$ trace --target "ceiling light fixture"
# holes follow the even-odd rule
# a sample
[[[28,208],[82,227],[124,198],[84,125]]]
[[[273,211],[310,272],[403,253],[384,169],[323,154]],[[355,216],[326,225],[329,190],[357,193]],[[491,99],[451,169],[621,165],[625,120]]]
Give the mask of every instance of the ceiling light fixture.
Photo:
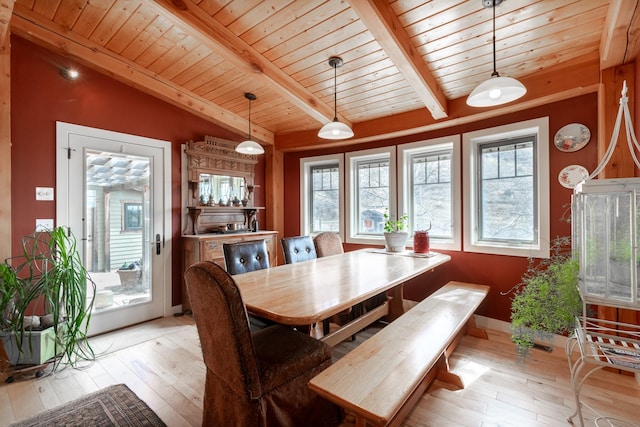
[[[243,154],[251,154],[249,155],[264,154],[264,149],[262,146],[251,139],[251,101],[256,100],[256,96],[251,93],[245,93],[245,98],[249,100],[249,133],[248,140],[242,142],[236,147],[236,151]]]
[[[334,68],[334,116],[333,121],[326,124],[322,127],[318,133],[319,138],[337,140],[350,138],[354,136],[352,129],[347,125],[339,121],[337,117],[337,68],[343,66],[343,60],[339,57],[331,57],[329,60],[329,65]]]
[[[61,68],[60,70],[60,74],[66,79],[71,81],[75,80],[79,77],[79,73],[76,69],[72,68]]]
[[[490,78],[477,86],[469,95],[466,102],[469,106],[476,107],[486,107],[504,104],[515,100],[525,95],[527,91],[524,85],[516,79],[508,77],[501,77],[496,70],[496,61],[495,12],[496,6],[500,4],[504,0],[482,0],[482,3],[485,8],[493,7],[493,72]]]

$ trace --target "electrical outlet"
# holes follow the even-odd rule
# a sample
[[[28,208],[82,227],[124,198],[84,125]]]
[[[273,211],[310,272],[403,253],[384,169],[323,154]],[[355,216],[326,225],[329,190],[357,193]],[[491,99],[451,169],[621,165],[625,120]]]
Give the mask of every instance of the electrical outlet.
[[[36,187],[36,200],[42,200],[53,201],[54,199],[54,189],[50,187]]]

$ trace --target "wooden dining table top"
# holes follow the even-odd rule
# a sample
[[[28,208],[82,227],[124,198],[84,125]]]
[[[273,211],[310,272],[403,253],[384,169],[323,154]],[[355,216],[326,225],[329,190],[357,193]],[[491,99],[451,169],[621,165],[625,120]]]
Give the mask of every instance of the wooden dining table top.
[[[292,264],[288,264],[233,276],[240,290],[244,302],[249,312],[282,324],[297,325],[307,325],[321,321],[375,295],[401,285],[406,281],[449,261],[451,257],[444,254],[435,254],[429,257],[408,252],[400,253],[390,253],[377,249],[363,249]]]

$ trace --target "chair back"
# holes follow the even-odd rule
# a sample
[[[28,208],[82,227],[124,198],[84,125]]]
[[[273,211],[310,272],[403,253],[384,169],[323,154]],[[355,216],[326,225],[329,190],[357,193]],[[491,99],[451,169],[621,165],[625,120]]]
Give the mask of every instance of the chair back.
[[[314,244],[316,249],[317,256],[321,257],[339,254],[345,253],[344,252],[342,241],[339,235],[333,232],[323,232],[315,236],[314,240]]]
[[[239,290],[233,278],[220,266],[210,261],[203,261],[190,266],[185,273],[185,280],[193,314],[200,339],[204,362],[208,370],[217,376],[233,390],[235,394],[245,396],[251,399],[259,397],[262,393],[259,374],[246,310]]]
[[[233,243],[223,243],[223,251],[226,269],[229,274],[234,275],[262,269],[270,268],[269,256],[265,240],[256,240]]]
[[[309,260],[317,258],[316,251],[313,240],[310,236],[297,236],[293,237],[281,238],[281,244],[285,263],[290,264]]]

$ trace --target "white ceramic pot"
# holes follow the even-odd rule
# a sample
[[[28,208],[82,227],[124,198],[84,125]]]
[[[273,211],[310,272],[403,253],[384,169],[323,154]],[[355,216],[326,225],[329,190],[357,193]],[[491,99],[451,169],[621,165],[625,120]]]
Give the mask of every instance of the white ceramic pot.
[[[391,252],[404,252],[406,244],[409,234],[408,232],[385,232],[384,234],[386,243],[385,247],[386,251]]]

